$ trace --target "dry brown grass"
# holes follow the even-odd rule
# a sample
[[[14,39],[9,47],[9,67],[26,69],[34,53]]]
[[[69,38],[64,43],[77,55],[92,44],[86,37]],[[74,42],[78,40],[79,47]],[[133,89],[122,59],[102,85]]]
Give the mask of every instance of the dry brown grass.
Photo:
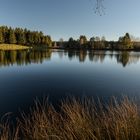
[[[36,100],[34,107],[30,108],[30,113],[26,114],[27,113],[22,113],[22,119],[19,120],[20,131],[21,131],[24,139],[27,140],[140,140],[140,116],[138,108],[134,101],[130,101],[126,96],[120,101],[115,100],[117,99],[113,99],[108,105],[104,105],[99,101],[95,103],[93,99],[87,99],[85,98],[81,100],[73,98],[68,99],[62,102],[61,108],[59,112],[57,112],[52,105],[48,104],[48,100],[44,100],[43,102]],[[8,125],[6,123],[6,129],[10,132]],[[9,140],[6,136],[1,140]],[[5,134],[7,137],[7,133],[2,133]],[[16,138],[12,140],[17,140]]]
[[[55,110],[50,104],[49,106],[47,100],[44,100],[42,104],[37,100],[35,101],[35,105],[34,107],[30,109],[30,114],[28,114],[22,113],[22,120],[20,120],[20,124],[22,131],[22,132],[26,139],[37,140],[45,140],[56,139],[60,139],[60,137],[61,133],[60,133],[62,125],[61,124],[62,120],[61,119],[61,115],[55,111]]]
[[[18,134],[19,136],[19,129],[18,125],[15,127],[14,127],[8,118],[9,118],[9,113],[5,114],[1,119],[0,124],[0,140],[19,140]]]
[[[11,44],[0,44],[0,50],[18,50],[29,49],[29,47],[21,45]]]

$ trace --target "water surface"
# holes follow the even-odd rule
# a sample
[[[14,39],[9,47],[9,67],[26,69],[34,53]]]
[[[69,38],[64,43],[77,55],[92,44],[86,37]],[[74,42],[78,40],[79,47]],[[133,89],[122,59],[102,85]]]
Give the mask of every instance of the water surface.
[[[21,109],[25,110],[33,103],[33,99],[36,97],[40,98],[44,96],[49,96],[50,101],[54,104],[57,104],[58,101],[70,95],[78,97],[87,96],[97,98],[95,97],[100,97],[106,99],[112,96],[119,96],[123,94],[131,96],[139,96],[140,86],[140,52],[122,52],[100,51],[77,51],[55,50],[25,50],[23,51],[0,51],[0,115],[1,115],[7,112],[12,112],[17,113]]]

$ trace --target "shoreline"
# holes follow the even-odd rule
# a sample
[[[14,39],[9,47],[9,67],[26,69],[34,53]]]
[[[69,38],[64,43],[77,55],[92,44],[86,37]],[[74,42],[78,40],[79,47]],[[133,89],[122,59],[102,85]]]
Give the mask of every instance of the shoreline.
[[[97,49],[91,48],[93,49],[89,48],[63,48],[55,47],[51,47],[53,48],[49,48],[47,49],[52,49],[65,50],[78,50],[91,51],[135,51],[140,52],[140,49],[133,49],[135,48],[131,49],[108,49],[110,48],[106,49]]]
[[[41,47],[43,46],[39,47],[34,47],[21,45],[15,44],[0,44],[0,51],[8,51],[17,50],[21,50],[36,49],[50,49],[55,50],[53,49],[62,50],[69,50],[67,51],[71,50],[69,51],[76,50],[91,51],[122,51],[122,52],[126,51],[131,52],[131,51],[140,52],[140,48],[135,49],[137,48],[129,49],[113,49],[109,48],[103,49],[86,48],[73,48],[75,47],[71,48],[59,47]]]
[[[17,50],[23,50],[30,49],[30,47],[22,45],[12,44],[0,44],[0,51],[4,51]]]

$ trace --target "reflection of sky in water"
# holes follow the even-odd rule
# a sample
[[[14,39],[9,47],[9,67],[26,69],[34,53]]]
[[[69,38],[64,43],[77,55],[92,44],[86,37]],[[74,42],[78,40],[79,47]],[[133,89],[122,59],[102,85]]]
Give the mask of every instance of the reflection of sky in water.
[[[84,95],[89,96],[107,98],[111,96],[120,96],[121,94],[133,96],[138,96],[140,88],[140,74],[139,76],[140,68],[140,64],[139,60],[140,54],[139,52],[130,52],[132,53],[124,52],[105,52],[103,51],[95,52],[73,51],[69,52],[60,50],[53,50],[53,52],[50,51],[46,52],[30,52],[30,56],[27,52],[16,54],[18,53],[13,53],[13,57],[6,53],[7,58],[3,57],[5,60],[2,61],[2,57],[0,57],[0,65],[1,63],[0,72],[0,111],[2,114],[6,112],[12,111],[17,112],[19,107],[24,108],[33,102],[33,98],[45,96],[49,95],[50,99],[55,104],[58,100],[70,95],[78,96],[80,97]],[[12,62],[14,66],[9,66]]]

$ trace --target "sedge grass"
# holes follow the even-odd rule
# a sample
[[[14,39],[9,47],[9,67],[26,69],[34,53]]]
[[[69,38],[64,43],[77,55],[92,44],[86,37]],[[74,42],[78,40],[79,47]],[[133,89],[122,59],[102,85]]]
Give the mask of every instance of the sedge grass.
[[[72,98],[66,100],[62,102],[59,112],[51,105],[48,102],[48,100],[40,101],[36,100],[34,106],[30,108],[30,113],[21,113],[21,117],[18,121],[20,133],[25,140],[140,140],[140,116],[138,106],[135,102],[125,97],[120,101],[118,101],[114,98],[108,105],[103,105],[101,101],[99,101],[96,104],[93,99],[84,98],[83,100]],[[4,135],[11,134],[11,130],[9,128],[7,123],[4,128],[6,128],[7,133],[3,133]],[[14,132],[14,137],[19,135],[17,130],[16,136]],[[9,140],[6,136],[5,138],[0,140]],[[17,140],[16,138],[12,140]]]

